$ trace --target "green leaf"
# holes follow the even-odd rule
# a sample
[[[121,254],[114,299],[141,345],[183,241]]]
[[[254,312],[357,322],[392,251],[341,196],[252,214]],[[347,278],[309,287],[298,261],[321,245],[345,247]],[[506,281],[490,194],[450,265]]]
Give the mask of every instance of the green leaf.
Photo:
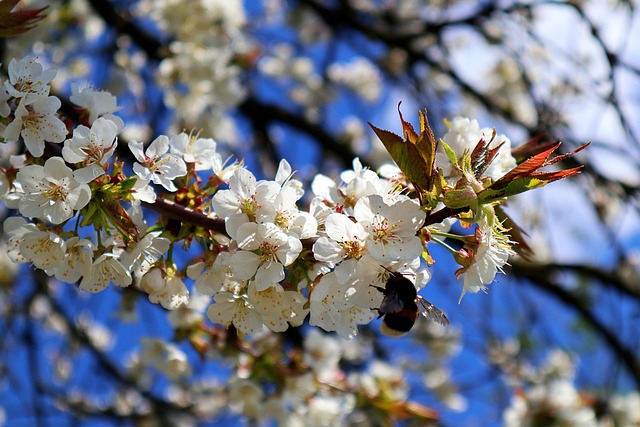
[[[118,200],[112,197],[107,193],[100,191],[95,193],[87,206],[81,210],[82,219],[81,226],[88,226],[92,225],[97,230],[114,227],[118,230],[123,237],[125,241],[135,240],[139,240],[139,232],[135,224]]]
[[[441,139],[440,143],[442,146],[448,158],[452,165],[456,166],[459,170],[459,166],[457,157],[453,149],[447,144],[443,141]]]
[[[119,186],[122,191],[127,191],[133,188],[135,185],[137,181],[137,177],[133,177],[126,179],[119,183]]]
[[[122,235],[126,242],[132,240],[137,241],[139,238],[139,232],[137,227],[121,204],[116,200],[111,199],[109,200],[103,201],[102,208],[110,222]]]

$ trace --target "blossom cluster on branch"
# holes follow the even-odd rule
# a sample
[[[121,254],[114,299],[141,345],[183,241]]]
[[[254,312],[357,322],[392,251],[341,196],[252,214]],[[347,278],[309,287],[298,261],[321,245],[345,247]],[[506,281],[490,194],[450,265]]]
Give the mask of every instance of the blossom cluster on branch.
[[[318,174],[311,184],[312,195],[305,210],[299,208],[306,191],[286,160],[282,160],[273,180],[259,180],[240,162],[223,161],[214,140],[187,133],[157,136],[149,145],[137,140],[127,144],[135,159],[131,172],[114,156],[124,124],[115,114],[118,105],[110,94],[87,88],[71,96],[83,122],[75,126],[57,112],[62,102],[50,93],[50,83],[57,73],[29,57],[9,63],[9,77],[2,85],[0,111],[5,120],[4,140],[24,142],[27,153],[11,158],[11,166],[0,175],[2,197],[8,207],[21,214],[5,220],[8,251],[13,262],[29,263],[64,282],[78,283],[81,290],[99,293],[111,284],[120,287],[134,286],[149,295],[149,300],[172,311],[190,300],[183,273],[172,258],[177,244],[202,246],[202,258],[185,269],[200,293],[213,297],[206,313],[212,322],[233,327],[242,334],[254,334],[266,327],[277,333],[302,324],[308,316],[310,324],[349,339],[357,334],[359,325],[370,323],[378,314],[386,292],[381,292],[393,272],[401,273],[421,289],[431,277],[421,260],[431,263],[429,244],[438,244],[448,248],[461,267],[456,273],[463,282],[462,293],[484,291],[515,251],[495,207],[511,196],[579,172],[579,168],[545,173],[538,170],[567,156],[549,157],[559,144],[528,144],[513,151],[509,139],[489,128],[481,128],[476,121],[458,117],[448,124],[448,132],[437,142],[424,114],[420,112],[420,134],[400,116],[404,137],[372,126],[398,166],[386,166],[377,173],[354,160],[353,169],[342,173],[339,181]],[[178,219],[161,216],[153,226],[146,223],[146,206],[161,212],[159,199],[178,207],[184,216]],[[195,214],[224,221],[224,230],[197,226],[189,218]],[[452,224],[459,223],[463,232],[451,232]]]
[[[577,361],[572,359],[570,354],[559,349],[553,349],[547,353],[546,360],[537,367],[523,360],[518,360],[518,354],[522,349],[516,340],[503,342],[494,342],[489,356],[492,361],[503,373],[509,386],[515,390],[510,404],[503,414],[503,422],[506,427],[541,424],[548,425],[603,426],[634,426],[640,424],[640,395],[637,391],[603,396],[597,392],[587,392],[577,389],[575,385],[575,375],[577,368]]]

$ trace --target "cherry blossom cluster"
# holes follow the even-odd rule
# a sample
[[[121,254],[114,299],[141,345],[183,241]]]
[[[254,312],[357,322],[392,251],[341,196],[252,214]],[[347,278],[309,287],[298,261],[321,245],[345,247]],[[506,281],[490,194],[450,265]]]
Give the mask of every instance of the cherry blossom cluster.
[[[539,366],[532,366],[525,362],[514,363],[514,356],[521,348],[514,340],[502,343],[497,343],[490,356],[505,373],[514,390],[510,405],[503,413],[503,422],[506,427],[526,425],[530,419],[544,419],[548,425],[569,425],[592,426],[619,425],[631,426],[640,424],[640,394],[633,392],[622,394],[608,395],[601,398],[596,394],[600,391],[589,392],[576,389],[575,382],[576,362],[569,353],[556,349],[549,352],[545,361]]]
[[[454,118],[434,155],[442,187],[454,196],[427,207],[416,198],[408,173],[388,164],[377,173],[354,160],[352,170],[342,172],[339,182],[320,173],[313,179],[307,210],[299,209],[306,192],[287,161],[282,160],[273,180],[259,180],[242,163],[223,161],[215,141],[192,134],[160,135],[148,144],[132,140],[127,145],[135,160],[128,176],[123,163],[114,157],[124,123],[114,114],[118,109],[115,97],[105,92],[74,88],[70,99],[81,113],[81,123],[70,131],[58,111],[62,102],[50,93],[50,83],[56,74],[31,58],[10,61],[8,79],[3,83],[0,109],[6,120],[4,140],[24,142],[27,154],[12,157],[11,166],[0,175],[3,201],[21,214],[5,220],[8,254],[14,262],[29,263],[64,282],[77,283],[83,291],[100,292],[112,283],[119,287],[133,286],[148,295],[150,301],[172,310],[189,303],[189,292],[181,269],[172,261],[175,242],[203,244],[203,257],[186,268],[186,276],[195,281],[195,290],[212,298],[206,314],[212,322],[233,327],[243,334],[253,334],[265,327],[277,333],[301,324],[308,316],[310,324],[349,339],[357,334],[358,327],[376,318],[384,296],[382,290],[393,271],[407,276],[419,290],[430,280],[429,270],[422,267],[421,259],[430,259],[427,244],[438,243],[449,249],[461,266],[457,274],[464,282],[462,294],[485,289],[513,253],[508,237],[493,209],[494,201],[475,208],[473,215],[462,218],[453,210],[436,222],[426,219],[435,212],[445,212],[452,200],[460,207],[457,188],[469,179],[469,155],[481,144],[492,157],[474,184],[480,189],[498,180],[516,166],[508,139],[470,119]],[[178,230],[164,217],[151,227],[145,223],[145,208],[157,208],[159,196],[182,209],[184,217]],[[188,216],[196,213],[207,218],[224,220],[223,231],[190,225]],[[458,219],[469,232],[465,235],[450,233],[450,228]],[[452,249],[444,239],[459,239],[462,249]]]
[[[407,403],[410,387],[405,370],[409,369],[423,375],[438,396],[449,406],[457,409],[455,391],[446,383],[450,376],[442,373],[443,365],[441,358],[449,351],[447,343],[458,343],[453,328],[439,328],[425,332],[425,340],[435,343],[439,337],[445,345],[438,350],[430,348],[428,353],[438,361],[411,368],[376,359],[370,363],[364,362],[372,358],[373,347],[372,336],[354,341],[346,341],[335,335],[323,333],[316,329],[309,330],[300,345],[302,352],[295,356],[274,340],[274,335],[265,329],[254,335],[252,351],[235,353],[233,347],[226,349],[236,356],[227,358],[234,367],[234,372],[229,380],[222,383],[210,382],[191,384],[184,382],[191,370],[186,354],[174,344],[158,339],[142,338],[142,350],[132,356],[128,373],[142,384],[149,384],[154,375],[160,372],[175,383],[172,395],[178,402],[182,393],[190,392],[192,404],[211,417],[225,410],[242,414],[257,425],[266,425],[275,420],[279,426],[291,423],[298,425],[349,425],[354,423],[384,419],[406,418],[413,412],[415,419],[430,420],[436,415],[432,410],[414,402]],[[274,378],[271,372],[287,372],[282,378]],[[367,365],[362,369],[351,369],[347,367]],[[389,402],[396,402],[396,406],[389,409]]]
[[[247,62],[251,62],[257,48],[254,41],[249,38],[246,30],[247,20],[242,2],[214,1],[192,1],[188,8],[180,0],[144,1],[139,2],[136,8],[140,17],[151,17],[164,32],[172,35],[174,41],[166,46],[171,54],[162,60],[158,69],[159,82],[163,86],[166,102],[172,107],[176,117],[174,121],[180,128],[198,126],[208,135],[231,141],[234,135],[235,123],[228,115],[228,110],[238,105],[246,96],[247,91],[242,82],[242,73]]]

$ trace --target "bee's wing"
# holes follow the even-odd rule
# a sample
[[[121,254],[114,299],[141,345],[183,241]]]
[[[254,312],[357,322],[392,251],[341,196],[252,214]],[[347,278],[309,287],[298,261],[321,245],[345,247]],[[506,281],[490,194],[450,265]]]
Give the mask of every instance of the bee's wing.
[[[380,311],[384,313],[395,313],[400,312],[404,308],[404,304],[396,290],[393,290],[385,295],[383,299],[380,307]]]
[[[425,299],[418,295],[416,301],[420,313],[428,319],[434,321],[439,324],[445,326],[449,326],[450,323],[446,315],[439,309]]]

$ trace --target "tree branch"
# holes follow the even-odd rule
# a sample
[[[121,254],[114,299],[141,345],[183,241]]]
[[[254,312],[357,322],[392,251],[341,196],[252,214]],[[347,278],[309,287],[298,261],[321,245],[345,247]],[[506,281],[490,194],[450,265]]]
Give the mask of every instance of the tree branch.
[[[640,365],[636,357],[635,353],[623,345],[616,335],[606,327],[604,323],[600,321],[590,309],[580,298],[553,281],[547,275],[541,275],[541,270],[537,269],[528,269],[519,264],[515,264],[513,271],[515,275],[525,278],[537,288],[549,294],[573,309],[593,328],[607,344],[619,360],[621,360],[634,381],[638,390],[640,390]]]

